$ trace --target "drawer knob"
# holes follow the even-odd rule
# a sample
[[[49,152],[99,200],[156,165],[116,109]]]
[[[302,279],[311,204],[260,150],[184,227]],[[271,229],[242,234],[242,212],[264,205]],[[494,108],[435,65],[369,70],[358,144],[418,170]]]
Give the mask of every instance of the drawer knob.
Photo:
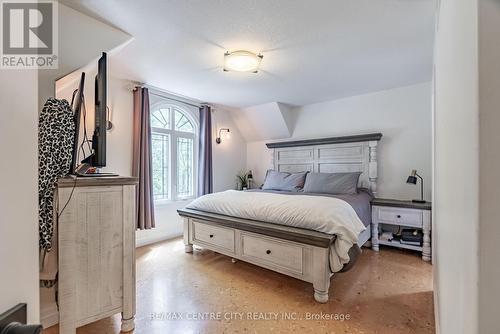
[[[397,215],[397,218],[401,218],[401,215]]]
[[[266,250],[266,254],[271,254],[271,250]]]
[[[212,238],[215,236],[212,234],[210,234],[209,237]]]

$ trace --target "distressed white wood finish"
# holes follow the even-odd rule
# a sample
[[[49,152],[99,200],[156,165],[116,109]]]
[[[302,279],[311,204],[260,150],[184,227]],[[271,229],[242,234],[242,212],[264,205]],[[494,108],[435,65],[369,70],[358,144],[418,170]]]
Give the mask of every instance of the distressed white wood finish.
[[[408,209],[404,208],[382,207],[378,207],[377,212],[377,219],[380,223],[384,223],[396,225],[402,225],[412,227],[422,228],[423,220],[423,210]]]
[[[183,237],[185,248],[185,252],[188,253],[192,253],[193,251],[193,246],[189,241],[189,236],[190,232],[189,227],[189,222],[188,218],[183,218],[183,227],[184,225],[183,232]]]
[[[370,186],[369,188],[375,196],[377,193],[377,186],[378,170],[377,149],[378,141],[370,141],[368,142],[369,148],[369,158],[368,175],[368,179]]]
[[[256,236],[243,233],[241,239],[242,250],[241,255],[243,259],[249,258],[256,262],[267,264],[271,266],[276,266],[280,268],[301,274],[303,273],[303,246],[286,243],[277,239],[268,238],[264,238],[260,236]]]
[[[378,141],[367,141],[365,142],[356,142],[336,144],[327,144],[308,146],[274,148],[274,157],[273,161],[275,170],[286,172],[302,172],[302,171],[331,173],[338,172],[361,172],[359,180],[359,187],[370,189],[376,195],[376,184],[378,175],[377,158],[377,147]]]
[[[372,230],[371,235],[371,246],[374,251],[378,252],[379,250],[379,224],[373,220],[373,216],[372,218],[371,229]],[[373,214],[374,209],[375,210],[373,206],[372,208],[372,216]]]
[[[76,287],[78,280],[78,267],[75,260],[77,252],[77,228],[78,224],[77,217],[77,201],[71,200],[61,214],[58,220],[59,240],[59,272],[58,276],[59,320],[59,331],[63,334],[76,334],[77,308]],[[58,203],[65,203],[70,199],[71,189],[66,188],[58,190]]]
[[[355,142],[311,145],[287,147],[281,147],[272,149],[273,153],[273,169],[285,172],[300,172],[304,171],[315,172],[324,172],[328,173],[337,172],[361,172],[359,180],[358,186],[369,189],[375,196],[377,191],[378,167],[377,153],[378,141],[375,140]],[[373,228],[370,224],[366,231],[361,233],[357,244],[361,247],[370,239]],[[378,244],[374,247],[378,248]]]
[[[232,228],[223,227],[227,230],[232,230],[234,234],[234,252],[227,248],[224,241],[224,247],[213,242],[209,244],[194,237],[196,227],[200,228],[203,223],[206,230],[213,230],[214,221],[204,221],[198,218],[184,217],[185,231],[188,237],[187,243],[191,248],[193,244],[230,256],[233,264],[239,259],[313,284],[314,290],[314,297],[317,302],[326,303],[329,297],[328,293],[332,274],[329,264],[329,247],[319,247],[301,243]]]
[[[232,228],[223,227],[224,230],[232,230],[234,237],[234,251],[228,249],[224,240],[223,245],[225,246],[218,245],[214,242],[209,243],[195,238],[195,230],[202,225],[208,230],[213,230],[214,222],[185,217],[184,222],[185,232],[188,236],[187,243],[191,248],[193,244],[231,257],[234,264],[237,260],[242,260],[313,284],[315,291],[315,299],[319,302],[326,302],[328,299],[329,280],[332,274],[330,270],[328,257],[329,249],[291,241],[255,233]]]
[[[431,210],[384,206],[372,205],[372,237],[371,242],[373,251],[379,251],[379,245],[383,245],[414,250],[422,252],[422,259],[425,261],[431,261]],[[422,229],[423,233],[423,245],[419,246],[402,244],[398,242],[388,242],[379,240],[379,225],[382,224],[400,226]]]
[[[128,185],[107,185],[79,186],[75,188],[63,187],[58,190],[58,201],[60,210],[68,201],[68,204],[58,220],[59,238],[59,317],[61,334],[77,333],[75,328],[122,311],[122,331],[129,331],[134,328],[135,298],[135,185]]]
[[[277,237],[230,228],[212,218],[206,220],[184,216],[184,240],[186,252],[193,252],[193,243],[231,257],[234,264],[239,259],[314,284],[314,297],[317,302],[324,303],[328,301],[328,292],[330,285],[330,279],[333,274],[330,270],[329,261],[329,247],[321,247],[292,241]],[[310,145],[287,147],[276,147],[271,150],[271,164],[276,171],[299,172],[305,171],[318,172],[361,172],[358,186],[370,189],[375,194],[377,178],[377,140],[369,141],[357,141],[329,144]],[[216,240],[216,231],[213,226],[218,224],[234,231]],[[358,245],[361,246],[367,242],[371,235],[371,226],[367,226],[367,230],[359,235]],[[206,238],[206,233],[215,235],[211,238]],[[207,225],[203,228],[199,228],[203,224]]]
[[[136,248],[135,241],[136,222],[135,221],[135,201],[136,191],[135,186],[125,185],[123,187],[123,259],[123,277],[122,321],[121,328],[122,332],[132,331],[135,327],[134,321],[136,312],[136,281],[135,248]]]
[[[431,211],[428,210],[423,213],[423,223],[422,227],[423,231],[423,240],[422,255],[422,259],[425,261],[431,261],[432,257],[431,250],[431,225],[432,227],[431,218]]]
[[[235,233],[233,229],[204,224],[200,222],[194,221],[192,225],[193,233],[192,231],[193,240],[201,244],[205,244],[210,245],[216,248],[220,248],[226,251],[231,252],[235,252]]]
[[[322,303],[326,303],[329,297],[328,294],[330,283],[331,276],[334,275],[330,272],[329,265],[329,249],[315,247],[313,250],[313,261],[312,265],[313,271],[313,277],[314,297],[317,302]]]
[[[364,231],[359,234],[358,239],[358,243],[357,243],[359,247],[366,246],[367,243],[371,237],[371,226],[369,225]]]

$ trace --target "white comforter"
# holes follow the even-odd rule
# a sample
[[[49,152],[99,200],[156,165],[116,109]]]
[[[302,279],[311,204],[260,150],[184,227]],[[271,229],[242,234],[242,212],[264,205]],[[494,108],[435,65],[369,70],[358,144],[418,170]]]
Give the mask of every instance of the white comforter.
[[[330,250],[330,268],[335,272],[341,270],[344,264],[349,262],[348,250],[358,241],[358,236],[365,228],[353,208],[346,202],[337,198],[316,196],[298,195],[293,196],[282,194],[259,192],[246,192],[230,190],[206,195],[195,200],[187,206],[188,208],[242,218],[308,229],[338,236]]]

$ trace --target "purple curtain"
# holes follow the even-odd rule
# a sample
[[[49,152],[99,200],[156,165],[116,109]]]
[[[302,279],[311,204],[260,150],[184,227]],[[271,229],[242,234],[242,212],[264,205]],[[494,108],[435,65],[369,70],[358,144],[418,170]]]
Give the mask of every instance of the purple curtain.
[[[153,191],[152,184],[152,163],[150,118],[149,97],[148,88],[137,87],[133,93],[134,100],[133,123],[133,158],[132,175],[138,177],[139,181],[136,198],[137,226],[138,230],[155,228]]]
[[[213,182],[212,159],[212,129],[211,108],[208,106],[202,106],[199,111],[200,117],[199,149],[198,184],[198,197],[213,192]]]

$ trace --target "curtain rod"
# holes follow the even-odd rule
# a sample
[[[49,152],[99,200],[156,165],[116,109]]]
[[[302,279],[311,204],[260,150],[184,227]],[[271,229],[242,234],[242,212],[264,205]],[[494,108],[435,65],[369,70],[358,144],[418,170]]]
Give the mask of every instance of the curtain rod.
[[[176,99],[172,97],[163,95],[161,93],[157,93],[153,91],[150,91],[150,94],[158,96],[163,98],[181,103],[195,107],[199,108],[200,107],[204,105],[206,104],[196,104],[188,102],[184,100]]]
[[[150,89],[150,93],[157,96],[188,105],[199,108],[202,106],[208,106],[212,108],[213,108],[213,106],[207,103],[199,102],[199,103],[191,100],[191,99],[180,96],[177,97],[176,95],[168,92],[156,87],[150,85],[144,84],[140,84],[142,85],[137,85],[143,87]]]

